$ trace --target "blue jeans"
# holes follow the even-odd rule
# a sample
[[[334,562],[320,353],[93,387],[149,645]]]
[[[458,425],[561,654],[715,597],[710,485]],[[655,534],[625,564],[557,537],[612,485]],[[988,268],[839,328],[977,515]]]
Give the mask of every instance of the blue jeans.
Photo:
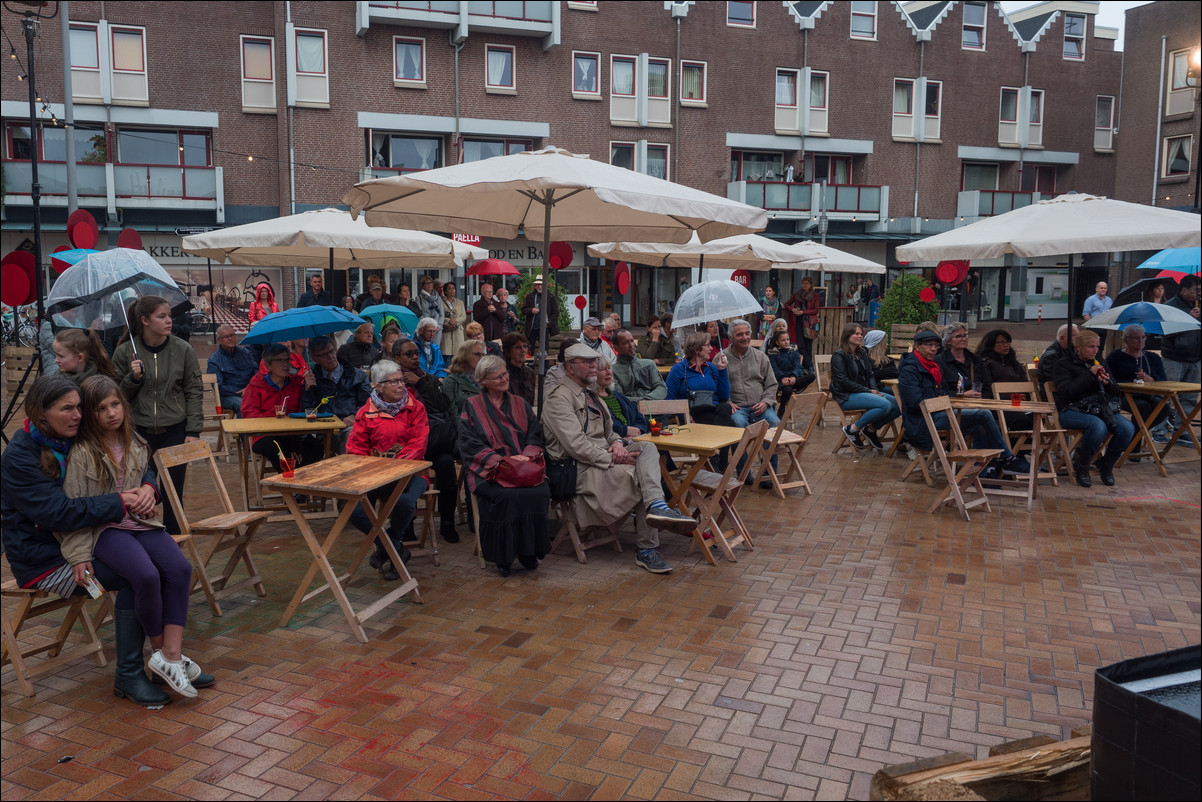
[[[1010,459],[1013,455],[1002,436],[992,413],[986,410],[962,410],[960,418],[961,431],[972,441],[973,448],[990,449],[1002,449],[1002,459]],[[937,429],[943,430],[948,428],[947,412],[938,412],[931,416]]]
[[[237,417],[241,417],[240,410],[242,397],[237,395],[223,395],[220,400],[223,408],[229,410],[233,410]]]
[[[741,428],[746,428],[753,423],[763,420],[768,421],[770,427],[776,427],[780,425],[780,419],[773,407],[766,407],[763,413],[757,415],[752,412],[753,405],[741,406],[737,411],[732,413],[731,419],[734,426]],[[771,462],[773,469],[777,469],[777,458],[773,455]],[[737,465],[737,470],[741,472],[745,458]]]
[[[1067,429],[1082,429],[1083,435],[1078,451],[1082,455],[1081,462],[1092,458],[1105,439],[1109,430],[1113,437],[1107,453],[1113,452],[1116,457],[1125,451],[1135,434],[1134,424],[1121,415],[1114,415],[1114,428],[1108,429],[1106,422],[1100,417],[1088,414],[1068,408],[1059,411],[1060,424]]]
[[[900,415],[900,410],[895,399],[890,395],[876,395],[872,393],[854,393],[848,396],[848,400],[839,406],[844,410],[866,410],[856,422],[855,427],[858,431],[870,426],[879,428],[896,418]]]
[[[395,545],[399,547],[415,514],[418,498],[429,488],[428,479],[419,476],[411,479],[393,509],[386,530]],[[369,520],[361,504],[357,504],[348,521],[364,533],[370,530]],[[394,483],[385,486],[369,493],[369,498],[373,504],[381,498],[390,495],[395,487]],[[379,548],[384,548],[377,538],[376,543]]]
[[[1167,358],[1163,359],[1167,381],[1198,383],[1202,380],[1202,362],[1181,362]],[[1198,394],[1181,394],[1178,398],[1187,416],[1197,404],[1199,399]]]

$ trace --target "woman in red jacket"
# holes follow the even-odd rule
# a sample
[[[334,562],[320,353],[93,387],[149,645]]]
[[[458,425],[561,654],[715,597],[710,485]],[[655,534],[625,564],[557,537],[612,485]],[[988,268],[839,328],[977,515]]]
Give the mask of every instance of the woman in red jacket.
[[[383,359],[372,365],[370,377],[374,388],[366,404],[357,412],[353,428],[346,445],[346,454],[413,460],[424,460],[429,433],[429,427],[426,410],[418,398],[407,390],[401,367],[391,360]],[[387,532],[402,560],[408,562],[409,551],[402,542],[415,514],[418,499],[429,487],[428,479],[422,474],[411,478],[393,509]],[[380,571],[384,579],[394,582],[399,576],[377,537],[374,552],[369,559],[370,565]],[[370,524],[366,514],[359,505],[350,516],[350,522],[364,533],[370,532]],[[373,502],[392,493],[395,485],[390,483],[368,495]]]
[[[299,375],[291,373],[291,358],[288,346],[277,343],[267,346],[262,361],[268,372],[254,375],[243,391],[241,414],[243,418],[274,418],[281,406],[285,415],[301,412],[301,399],[305,380]],[[285,454],[299,453],[301,465],[319,461],[325,453],[322,444],[316,435],[273,436],[256,437],[251,450],[267,459],[278,472],[280,468],[279,457],[281,448]]]
[[[278,312],[279,308],[274,299],[273,291],[268,283],[263,282],[256,285],[255,300],[251,303],[248,313],[249,322],[252,326],[268,314]]]

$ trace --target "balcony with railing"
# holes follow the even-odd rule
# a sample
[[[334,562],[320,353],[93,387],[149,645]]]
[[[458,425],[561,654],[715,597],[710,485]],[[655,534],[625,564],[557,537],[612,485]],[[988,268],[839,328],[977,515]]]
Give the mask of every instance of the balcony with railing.
[[[466,0],[462,2],[450,0],[361,0],[361,6],[365,6],[366,16],[370,23],[387,23],[439,28],[460,28],[462,35],[466,35],[469,28],[483,33],[505,33],[521,36],[541,37],[551,35],[558,25],[558,3],[550,0],[510,0],[504,1]]]
[[[103,199],[114,214],[117,208],[176,209],[210,209],[217,212],[219,223],[224,219],[223,168],[215,167],[90,163],[79,163],[75,169],[77,193],[80,198]],[[67,162],[39,161],[38,170],[42,206],[67,206]],[[5,203],[16,206],[32,205],[32,165],[29,161],[5,160]]]
[[[728,197],[785,217],[811,217],[824,209],[829,219],[877,221],[888,217],[888,187],[872,185],[825,185],[825,196],[822,184],[773,181],[740,181],[728,183]]]
[[[994,216],[1031,205],[1043,198],[1039,192],[1021,191],[972,190],[958,192],[957,207],[957,217],[983,217]]]

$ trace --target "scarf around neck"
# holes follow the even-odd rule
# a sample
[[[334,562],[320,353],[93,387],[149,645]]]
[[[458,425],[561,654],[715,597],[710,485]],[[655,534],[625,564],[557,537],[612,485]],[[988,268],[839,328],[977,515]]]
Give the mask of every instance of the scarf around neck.
[[[933,377],[937,386],[942,386],[942,372],[939,366],[936,362],[926,359],[917,352],[913,352],[913,354],[922,367],[926,369]]]
[[[380,396],[377,389],[373,389],[370,397],[372,402],[377,409],[395,417],[402,411],[407,402],[408,390],[402,386],[402,395],[399,401],[390,403],[383,400]]]
[[[65,474],[65,460],[72,441],[68,439],[52,437],[43,432],[30,420],[26,419],[24,428],[34,442],[51,451],[59,465],[60,472],[57,480],[60,485]]]

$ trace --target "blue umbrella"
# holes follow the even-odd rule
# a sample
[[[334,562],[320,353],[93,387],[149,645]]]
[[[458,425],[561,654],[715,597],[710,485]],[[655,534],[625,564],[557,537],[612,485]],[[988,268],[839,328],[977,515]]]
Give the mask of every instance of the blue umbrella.
[[[367,321],[341,308],[326,306],[309,306],[269,314],[254,324],[242,340],[242,344],[267,344],[297,339],[308,339],[321,335],[346,330],[352,330],[362,325]]]
[[[1195,275],[1199,274],[1202,257],[1202,248],[1198,247],[1166,249],[1160,251],[1139,265],[1137,269],[1149,269],[1166,270]]]
[[[1122,330],[1131,325],[1138,324],[1143,326],[1147,333],[1164,335],[1173,334],[1199,329],[1200,323],[1186,312],[1167,304],[1139,303],[1113,307],[1108,311],[1091,318],[1085,325],[1086,328],[1095,329]]]
[[[360,316],[370,320],[378,331],[382,328],[384,320],[389,317],[394,318],[407,334],[413,335],[419,322],[418,316],[411,310],[405,306],[390,304],[377,304],[361,310]]]
[[[50,254],[52,258],[74,265],[91,254],[101,252],[93,249],[77,248]]]

